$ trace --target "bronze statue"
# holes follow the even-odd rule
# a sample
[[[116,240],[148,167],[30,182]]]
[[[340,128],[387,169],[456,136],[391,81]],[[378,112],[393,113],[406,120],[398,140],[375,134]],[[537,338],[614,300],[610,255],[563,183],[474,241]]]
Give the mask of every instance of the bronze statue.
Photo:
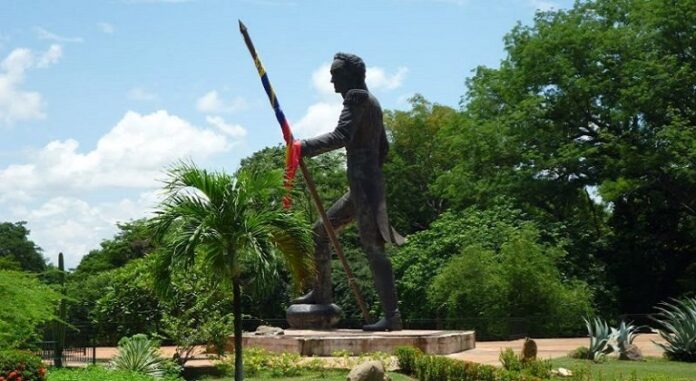
[[[347,155],[347,174],[350,190],[328,209],[327,216],[337,231],[356,219],[362,248],[367,256],[384,315],[377,323],[363,326],[366,331],[402,330],[402,323],[397,304],[397,296],[391,263],[385,252],[385,243],[402,244],[403,238],[391,228],[388,220],[385,196],[385,185],[382,169],[388,150],[388,142],[383,124],[382,109],[376,98],[369,92],[365,83],[366,68],[362,59],[354,54],[337,53],[331,66],[331,78],[335,91],[343,96],[343,108],[334,131],[317,137],[300,141],[302,157],[312,157],[325,152],[345,147]],[[292,302],[296,304],[314,304],[327,305],[332,303],[331,261],[328,238],[322,223],[318,221],[314,226],[317,275],[313,290]]]

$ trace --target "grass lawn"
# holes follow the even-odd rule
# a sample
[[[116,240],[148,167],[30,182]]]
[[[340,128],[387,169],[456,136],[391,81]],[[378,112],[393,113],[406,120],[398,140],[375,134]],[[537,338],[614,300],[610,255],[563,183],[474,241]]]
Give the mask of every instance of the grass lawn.
[[[292,377],[288,377],[272,378],[268,376],[261,375],[256,377],[244,377],[245,381],[307,381],[311,380],[330,381],[345,381],[349,371],[345,370],[328,370],[323,373],[323,375],[317,372],[308,373],[302,376]],[[402,374],[391,372],[387,372],[392,381],[416,381]],[[234,377],[227,377],[225,378],[205,378],[206,381],[233,381]]]
[[[573,370],[574,374],[579,370],[584,370],[591,373],[593,380],[599,380],[630,379],[634,375],[640,379],[652,377],[656,377],[660,380],[678,381],[692,381],[696,380],[696,363],[689,363],[670,361],[661,358],[647,357],[645,362],[621,361],[611,358],[603,363],[597,363],[587,360],[578,360],[565,357],[551,360],[554,368],[562,367]]]

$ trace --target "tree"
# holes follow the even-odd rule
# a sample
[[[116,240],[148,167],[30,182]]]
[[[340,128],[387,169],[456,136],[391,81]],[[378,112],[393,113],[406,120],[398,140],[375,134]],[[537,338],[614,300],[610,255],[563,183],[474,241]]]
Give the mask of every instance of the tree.
[[[694,290],[693,276],[696,247],[696,122],[696,57],[695,48],[696,2],[661,0],[595,0],[577,3],[571,10],[538,13],[532,26],[517,25],[504,39],[508,55],[497,69],[480,67],[468,84],[469,90],[461,105],[465,117],[458,130],[449,130],[450,158],[458,164],[437,179],[435,188],[456,208],[489,203],[494,195],[506,195],[541,223],[562,224],[569,242],[567,260],[570,273],[597,280],[599,271],[586,272],[583,268],[600,268],[603,260],[613,281],[619,288],[620,309],[626,312],[647,312],[656,302]],[[587,194],[597,188],[602,200]]]
[[[28,239],[29,231],[26,227],[26,222],[23,221],[14,223],[7,222],[0,223],[0,261],[0,268],[12,269],[14,267],[13,263],[18,263],[22,270],[34,272],[43,272],[46,268],[45,258],[41,255],[41,249],[35,243]]]
[[[243,283],[257,282],[261,284],[274,273],[272,264],[283,259],[299,284],[311,276],[313,243],[309,226],[290,213],[281,209],[279,204],[274,201],[282,190],[280,172],[238,172],[235,177],[219,172],[209,172],[190,163],[181,163],[169,170],[169,179],[164,189],[166,196],[151,222],[155,236],[167,249],[156,265],[156,288],[165,293],[170,290],[172,272],[190,269],[197,261],[220,285],[232,287],[233,300],[235,355],[235,381],[243,380],[242,350],[241,301]]]
[[[0,348],[17,348],[30,347],[38,342],[39,337],[36,328],[41,324],[49,321],[56,317],[56,305],[61,298],[60,294],[40,282],[35,275],[24,272],[0,270],[0,298],[3,302],[3,306],[0,310]]]

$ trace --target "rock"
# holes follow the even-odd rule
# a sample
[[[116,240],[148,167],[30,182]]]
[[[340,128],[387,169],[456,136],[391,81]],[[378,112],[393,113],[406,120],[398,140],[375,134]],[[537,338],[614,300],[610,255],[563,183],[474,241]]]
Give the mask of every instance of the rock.
[[[368,361],[358,365],[351,370],[347,378],[347,381],[389,381],[389,377],[386,375],[385,370],[383,364],[379,361]]]
[[[331,329],[335,327],[340,320],[343,311],[335,304],[292,304],[286,311],[286,317],[289,327],[293,329]]]
[[[262,325],[257,327],[256,332],[255,330],[254,335],[265,336],[271,336],[284,335],[284,330],[278,327],[275,327]]]
[[[619,357],[620,360],[641,361],[644,361],[643,357],[642,352],[635,344],[629,344],[625,352],[621,353]]]
[[[537,345],[535,341],[527,337],[524,342],[521,357],[521,361],[524,362],[535,360],[537,356]]]
[[[573,375],[572,371],[568,369],[564,368],[557,368],[559,369],[555,369],[550,372],[554,375],[561,377],[572,377]]]

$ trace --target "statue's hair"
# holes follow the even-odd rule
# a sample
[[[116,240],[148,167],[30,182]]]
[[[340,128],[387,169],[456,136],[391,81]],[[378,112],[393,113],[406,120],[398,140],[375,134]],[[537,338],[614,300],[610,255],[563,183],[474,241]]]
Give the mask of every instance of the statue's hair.
[[[349,74],[357,79],[361,82],[365,82],[366,71],[366,67],[364,61],[358,56],[353,54],[340,52],[335,54],[334,60],[342,60],[345,64],[344,68]]]

